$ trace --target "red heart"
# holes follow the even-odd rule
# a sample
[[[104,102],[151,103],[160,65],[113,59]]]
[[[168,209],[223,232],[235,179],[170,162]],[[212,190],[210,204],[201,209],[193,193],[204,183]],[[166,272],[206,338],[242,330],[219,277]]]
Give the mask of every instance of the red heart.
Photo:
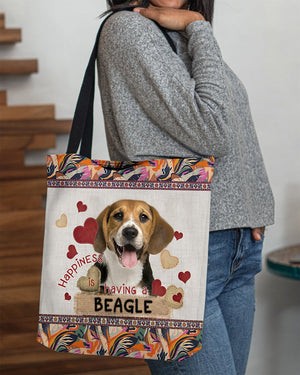
[[[178,295],[173,295],[173,297],[172,297],[174,301],[180,303],[180,302],[182,298],[182,294],[180,293],[176,294]]]
[[[69,259],[73,259],[78,253],[74,245],[70,245],[68,248],[69,252],[68,250],[67,256]]]
[[[161,286],[161,281],[158,279],[157,279],[152,282],[152,294],[155,295],[163,297],[166,293],[166,288],[163,286]]]
[[[83,212],[87,210],[87,205],[84,205],[82,201],[79,201],[77,204],[78,212]]]
[[[189,271],[185,271],[187,272],[180,272],[178,275],[179,280],[183,281],[185,283],[190,279],[191,275]]]
[[[177,240],[181,239],[183,237],[183,233],[176,231],[175,231],[174,235],[176,239]]]
[[[70,297],[69,293],[65,293],[64,298],[65,296],[65,300],[71,300],[71,295]]]
[[[84,226],[79,226],[74,229],[73,234],[74,238],[78,243],[85,244],[85,243],[94,244],[96,235],[98,230],[98,224],[96,220],[92,218],[89,218],[85,221]]]

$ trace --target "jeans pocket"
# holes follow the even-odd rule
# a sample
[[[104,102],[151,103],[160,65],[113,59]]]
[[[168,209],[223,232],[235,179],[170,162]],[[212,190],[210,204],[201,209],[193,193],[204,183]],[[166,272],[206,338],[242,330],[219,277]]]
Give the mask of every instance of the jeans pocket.
[[[250,228],[249,232],[245,246],[246,246],[246,257],[245,255],[244,265],[251,275],[253,276],[260,272],[262,269],[262,252],[265,236],[262,232],[261,234],[260,232],[261,238],[259,241],[254,239],[252,234],[252,230]]]
[[[259,273],[262,269],[262,250],[265,236],[262,232],[261,234],[261,240],[259,241],[255,241],[254,255],[256,259],[257,270],[256,270],[255,274]]]
[[[257,241],[259,240],[253,239],[255,243],[263,243],[264,241],[265,235],[261,232],[260,231],[261,240]]]

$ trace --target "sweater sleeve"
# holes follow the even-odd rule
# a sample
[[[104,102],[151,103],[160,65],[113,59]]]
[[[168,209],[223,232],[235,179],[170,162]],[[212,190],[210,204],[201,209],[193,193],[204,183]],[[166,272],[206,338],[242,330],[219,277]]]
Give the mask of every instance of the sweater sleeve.
[[[133,105],[141,110],[155,126],[159,127],[167,136],[182,144],[196,154],[211,155],[217,157],[225,155],[229,151],[230,133],[227,117],[227,91],[223,61],[219,47],[214,37],[210,23],[206,21],[198,20],[189,24],[186,29],[186,35],[188,39],[188,51],[192,60],[192,77],[188,71],[183,61],[173,51],[157,26],[150,20],[137,13],[131,12],[126,12],[122,16],[117,14],[112,16],[105,25],[101,37],[101,48],[100,55],[103,62],[102,66],[115,70],[112,85],[116,85],[119,79],[125,81],[133,100]]]

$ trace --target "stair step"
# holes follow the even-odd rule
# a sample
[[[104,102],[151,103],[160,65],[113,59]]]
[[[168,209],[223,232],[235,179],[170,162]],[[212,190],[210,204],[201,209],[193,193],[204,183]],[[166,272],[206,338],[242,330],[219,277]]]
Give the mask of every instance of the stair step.
[[[29,195],[31,196],[27,196],[25,200],[24,197],[20,196],[12,197],[8,197],[2,200],[0,204],[0,212],[23,210],[42,209],[43,207],[43,197],[40,195]]]
[[[35,302],[31,303],[18,304],[17,301],[13,304],[3,304],[3,302],[0,306],[0,319],[1,325],[9,323],[12,320],[21,322],[23,318],[28,322],[31,319],[35,319],[35,318],[38,314],[38,309],[39,307]]]
[[[35,59],[27,59],[25,60],[0,60],[0,74],[3,75],[16,75],[29,74],[38,72],[38,61]]]
[[[0,279],[0,289],[3,288],[10,288],[30,286],[38,285],[40,284],[40,280],[41,278],[39,273],[37,272],[28,272],[26,268],[21,271],[26,277],[19,278],[21,277],[15,273],[7,272],[6,272],[4,278],[3,275]]]
[[[0,115],[1,121],[12,121],[17,120],[15,121],[29,120],[40,119],[38,120],[54,119],[55,113],[55,109],[54,105],[30,105],[24,106],[0,106]],[[49,134],[49,129],[48,132]]]
[[[25,167],[18,169],[1,170],[0,173],[0,181],[7,180],[19,180],[28,179],[45,178],[46,180],[47,174],[47,170],[46,166],[27,166],[29,167]]]
[[[34,330],[32,332],[24,333],[22,335],[22,340],[20,340],[20,336],[19,333],[14,333],[10,332],[5,334],[5,341],[3,340],[0,344],[0,349],[3,356],[8,355],[15,351],[20,350],[24,347],[24,342],[26,342],[27,343],[26,348],[32,350],[36,349],[37,344],[36,340],[37,332],[37,323],[36,321],[36,326]]]
[[[130,359],[114,357],[101,357],[93,355],[83,356],[81,355],[52,351],[37,343],[33,349],[30,344],[27,347],[27,341],[24,341],[24,345],[22,349],[12,351],[8,354],[4,355],[1,364],[0,370],[2,375],[47,375],[58,374],[59,368],[59,374],[80,375],[152,375],[146,363],[140,359]],[[83,359],[82,357],[88,357]]]
[[[34,332],[37,328],[36,320],[35,319],[34,315],[30,316],[32,317],[20,319],[18,321],[14,320],[3,322],[0,321],[0,332],[6,332],[4,331],[13,332],[19,332],[19,335],[20,334],[28,332]]]
[[[0,262],[1,264],[1,259],[7,258],[11,258],[12,259],[15,257],[24,257],[41,255],[43,250],[43,242],[39,241],[35,241],[36,243],[31,242],[30,244],[26,244],[25,247],[16,246],[0,248]],[[7,245],[11,246],[11,243],[7,244]],[[1,284],[1,279],[0,282]]]
[[[0,13],[0,29],[5,28],[5,17],[4,13]]]
[[[0,148],[1,152],[12,152],[15,150],[40,150],[47,149],[55,147],[56,143],[56,134],[34,134],[36,135],[2,136],[0,139]]]
[[[29,287],[18,288],[14,289],[14,293],[13,294],[11,289],[3,290],[3,288],[0,292],[2,302],[3,301],[5,301],[5,303],[9,304],[13,303],[17,301],[20,303],[21,302],[38,302],[39,298],[40,291],[40,287],[38,284],[37,286]],[[42,260],[40,257],[37,259],[33,259],[35,260],[29,259],[29,260],[33,262],[34,266],[32,268],[36,271],[41,268],[42,264]],[[29,266],[28,261],[26,265],[26,261],[27,260],[23,261],[23,267],[28,267]],[[22,267],[19,267],[20,272],[22,268]],[[20,277],[22,277],[21,274]]]
[[[24,161],[25,151],[23,150],[16,150],[8,156],[7,152],[1,152],[0,150],[0,168],[1,172],[3,170],[20,168],[24,167]]]
[[[45,195],[47,187],[46,179],[30,179],[26,180],[20,180],[4,181],[0,181],[0,199],[11,197],[19,196],[26,197],[26,199],[28,195]],[[0,206],[2,203],[0,201]]]
[[[0,90],[0,106],[6,106],[7,104],[7,94],[5,90]]]
[[[21,41],[21,29],[10,29],[0,28],[0,43],[3,44],[7,44],[16,43]]]
[[[4,235],[2,238],[2,234],[9,233],[12,235],[17,236],[19,235],[19,231],[24,233],[24,232],[32,230],[32,233],[27,233],[33,235],[34,231],[38,231],[44,229],[45,211],[43,210],[26,210],[22,211],[15,211],[0,213],[0,224],[1,242]],[[22,237],[20,234],[19,240],[21,243]]]
[[[1,232],[0,245],[0,252],[13,253],[17,248],[17,254],[23,250],[21,249],[29,249],[34,253],[35,253],[34,249],[38,248],[43,249],[44,226],[40,226],[39,228],[35,228],[33,232],[26,229],[22,230],[21,228],[18,232],[11,230]]]
[[[40,255],[36,256],[21,257],[17,257],[13,260],[9,258],[5,258],[1,259],[0,270],[0,274],[2,275],[14,273],[19,273],[19,277],[23,276],[24,278],[24,273],[32,272],[39,272],[42,267],[42,252]],[[0,295],[6,292],[0,289]],[[4,299],[7,303],[10,301]],[[3,278],[3,276],[0,277]]]
[[[51,133],[60,134],[67,134],[71,131],[72,120],[58,120],[52,119],[40,120],[38,119],[32,120],[27,120],[21,121],[15,120],[17,121],[12,121],[6,120],[0,121],[0,136],[6,135],[33,134],[47,134]],[[1,113],[1,107],[0,109],[0,115]]]
[[[41,375],[39,374],[47,375],[58,374],[59,368],[59,374],[82,375],[135,375],[150,375],[150,371],[147,365],[140,359],[130,359],[114,357],[101,357],[93,355],[85,356],[84,360],[82,355],[59,352],[47,349],[37,342],[35,348],[27,347],[24,340],[24,348],[6,355],[1,358],[1,366],[0,368],[1,374],[10,375]],[[5,343],[5,338],[2,339]],[[14,307],[15,305],[10,306]]]

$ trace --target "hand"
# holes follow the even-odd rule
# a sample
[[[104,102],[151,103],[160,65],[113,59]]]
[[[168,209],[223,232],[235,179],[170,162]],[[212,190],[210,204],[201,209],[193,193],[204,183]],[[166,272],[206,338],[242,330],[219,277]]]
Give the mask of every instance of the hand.
[[[205,20],[203,16],[198,12],[188,10],[184,9],[178,9],[167,7],[157,7],[150,4],[148,8],[134,8],[133,11],[138,12],[143,16],[158,22],[162,26],[170,30],[181,31],[185,31],[185,28],[192,22],[198,20]]]
[[[265,228],[266,227],[261,227],[257,228],[253,228],[252,231],[252,237],[257,241],[261,241],[261,233],[264,234]]]

